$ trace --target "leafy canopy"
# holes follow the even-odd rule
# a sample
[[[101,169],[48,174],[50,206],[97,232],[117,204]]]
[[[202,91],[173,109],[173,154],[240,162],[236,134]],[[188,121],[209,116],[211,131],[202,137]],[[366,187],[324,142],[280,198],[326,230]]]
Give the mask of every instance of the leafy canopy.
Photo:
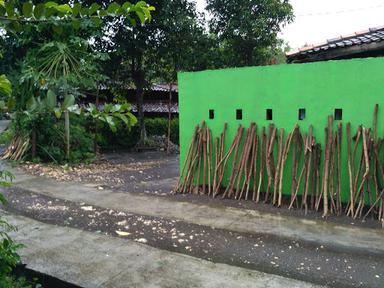
[[[211,32],[217,35],[224,57],[224,66],[244,66],[261,65],[265,64],[269,57],[269,52],[277,47],[280,43],[277,35],[283,25],[293,20],[293,10],[288,0],[207,0],[207,9],[212,15],[209,25]]]

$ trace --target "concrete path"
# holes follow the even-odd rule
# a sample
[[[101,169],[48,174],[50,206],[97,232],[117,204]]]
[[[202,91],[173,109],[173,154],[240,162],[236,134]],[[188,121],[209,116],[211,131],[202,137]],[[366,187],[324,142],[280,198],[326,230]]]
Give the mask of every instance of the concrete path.
[[[4,132],[9,126],[11,122],[10,120],[0,120],[0,133]]]
[[[223,264],[218,264],[176,253],[161,250],[131,241],[83,231],[66,227],[59,227],[39,222],[25,217],[6,214],[6,220],[20,228],[18,232],[12,234],[15,240],[26,245],[21,254],[24,262],[28,263],[29,268],[55,277],[83,287],[109,287],[113,288],[138,287],[148,288],[155,287],[189,287],[221,287],[285,288],[289,287],[302,288],[314,288],[318,286],[278,276]]]
[[[323,221],[310,220],[255,211],[215,205],[211,206],[171,200],[165,198],[122,192],[116,192],[105,189],[99,190],[96,185],[58,182],[48,178],[26,175],[18,170],[14,170],[16,177],[15,186],[38,193],[74,202],[83,202],[105,208],[109,208],[144,215],[176,219],[191,223],[239,232],[257,234],[266,234],[302,240],[335,248],[340,251],[344,249],[352,251],[382,255],[384,251],[382,243],[384,236],[384,230],[340,225]]]
[[[144,194],[113,191],[90,184],[67,182],[59,182],[47,178],[28,175],[17,169],[14,172],[16,179],[13,187],[5,192],[10,201],[9,211],[46,223],[40,225],[53,224],[108,234],[112,242],[116,237],[116,230],[123,229],[130,234],[122,240],[129,241],[145,236],[148,245],[155,249],[159,248],[165,253],[180,253],[216,262],[243,267],[248,271],[261,271],[286,277],[333,287],[373,287],[381,288],[384,277],[384,248],[381,243],[384,238],[384,230],[364,228],[306,219],[237,208],[228,207],[223,204],[205,204],[174,200],[169,197],[148,196]],[[70,281],[70,276],[63,274],[62,280]],[[184,287],[165,284],[159,287]],[[64,263],[63,270],[73,271]],[[182,239],[178,239],[176,235],[183,235]],[[67,227],[57,228],[66,231]],[[81,245],[74,248],[82,250]],[[302,287],[293,285],[288,287]]]

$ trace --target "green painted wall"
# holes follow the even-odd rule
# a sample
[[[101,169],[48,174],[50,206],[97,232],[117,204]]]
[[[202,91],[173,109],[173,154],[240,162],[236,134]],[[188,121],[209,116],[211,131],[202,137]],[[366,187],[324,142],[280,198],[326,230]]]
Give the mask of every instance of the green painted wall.
[[[378,130],[378,137],[384,137],[384,118],[382,109],[384,105],[384,58],[368,58],[351,60],[320,62],[305,64],[296,64],[217,70],[189,73],[179,73],[180,144],[181,146],[180,163],[184,163],[184,159],[190,142],[194,127],[204,119],[212,130],[214,138],[220,134],[226,121],[229,125],[226,147],[229,148],[239,123],[247,127],[252,122],[257,122],[259,135],[262,126],[267,126],[272,122],[279,128],[285,128],[285,137],[298,123],[302,132],[307,132],[309,125],[313,124],[315,136],[324,148],[324,129],[327,125],[327,115],[333,115],[335,108],[343,108],[343,128],[342,165],[346,168],[342,171],[343,187],[343,200],[349,193],[347,165],[347,152],[345,127],[347,122],[351,122],[351,131],[354,136],[358,125],[362,124],[367,127],[372,127],[374,105],[379,103]],[[298,121],[298,108],[306,108],[306,120]],[[273,121],[266,120],[266,108],[273,108]],[[236,109],[243,109],[243,120],[236,120]],[[209,120],[208,109],[215,109],[215,119]],[[284,183],[285,193],[290,193],[290,183]],[[334,121],[335,129],[338,121]],[[289,182],[288,176],[284,182]]]

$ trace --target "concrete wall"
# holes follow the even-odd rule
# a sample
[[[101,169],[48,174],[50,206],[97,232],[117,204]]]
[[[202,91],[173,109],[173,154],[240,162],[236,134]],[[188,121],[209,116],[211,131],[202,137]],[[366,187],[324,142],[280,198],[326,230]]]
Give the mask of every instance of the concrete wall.
[[[247,127],[252,122],[257,122],[259,135],[263,126],[267,127],[271,122],[275,124],[277,128],[285,128],[285,137],[298,123],[302,132],[307,132],[309,125],[314,125],[314,135],[324,148],[324,129],[327,125],[327,115],[334,115],[334,109],[341,108],[343,112],[342,120],[343,126],[342,165],[343,197],[344,201],[349,193],[347,165],[347,152],[345,127],[347,122],[351,122],[352,136],[356,133],[357,126],[361,124],[367,127],[372,127],[374,105],[379,103],[378,130],[378,137],[384,137],[384,118],[381,114],[384,103],[384,58],[368,58],[351,60],[320,62],[305,64],[297,64],[217,70],[179,74],[180,136],[181,151],[180,160],[183,164],[195,125],[204,120],[212,130],[214,138],[220,134],[226,121],[229,125],[226,147],[229,147],[240,123]],[[306,117],[303,121],[298,120],[298,108],[306,108]],[[273,110],[273,121],[266,121],[266,112],[268,108]],[[242,109],[243,120],[236,120],[236,109]],[[290,193],[289,178],[285,176],[285,192]],[[208,119],[209,109],[214,109],[215,116],[213,120]],[[335,129],[339,121],[334,121]]]

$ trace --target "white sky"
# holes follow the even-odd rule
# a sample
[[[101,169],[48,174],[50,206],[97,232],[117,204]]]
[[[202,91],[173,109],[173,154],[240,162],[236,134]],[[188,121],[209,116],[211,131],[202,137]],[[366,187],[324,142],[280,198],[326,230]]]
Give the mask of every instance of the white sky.
[[[289,44],[291,48],[296,48],[304,46],[304,44],[313,44],[328,39],[373,27],[384,25],[384,0],[292,0],[289,2],[293,5],[295,17],[294,22],[284,27],[281,36]],[[198,9],[204,12],[205,0],[196,0]]]

